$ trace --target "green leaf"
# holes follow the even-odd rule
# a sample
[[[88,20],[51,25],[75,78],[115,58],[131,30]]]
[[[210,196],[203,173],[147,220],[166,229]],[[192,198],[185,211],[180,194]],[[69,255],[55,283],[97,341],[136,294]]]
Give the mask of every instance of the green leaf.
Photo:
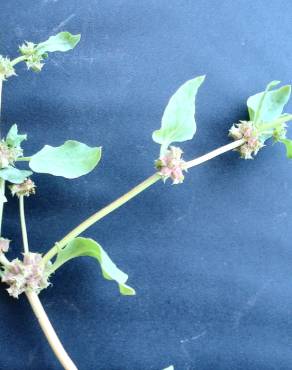
[[[27,135],[25,134],[18,135],[18,129],[16,124],[13,124],[10,129],[6,137],[6,142],[9,147],[16,148],[20,148],[21,143],[25,140],[27,140]]]
[[[206,76],[199,76],[184,83],[175,93],[170,99],[163,114],[161,128],[158,130],[154,131],[152,136],[154,141],[162,145],[162,151],[163,153],[172,142],[181,142],[192,139],[196,131],[196,124],[194,116],[195,114],[195,100],[197,92],[204,80]]]
[[[24,170],[20,170],[14,167],[6,167],[8,168],[1,169],[0,172],[0,178],[15,184],[19,184],[23,182],[26,178],[30,176],[33,173],[30,171]]]
[[[270,122],[279,117],[281,114],[285,105],[288,101],[290,96],[291,90],[291,85],[286,85],[281,87],[275,90],[269,91],[272,87],[276,86],[280,81],[272,81],[267,87],[265,91],[252,96],[248,98],[247,103],[250,119],[251,121],[262,122]]]
[[[280,139],[279,142],[283,143],[286,147],[286,152],[287,158],[292,159],[292,140],[286,139]]]
[[[64,52],[68,51],[72,49],[77,45],[80,40],[81,35],[80,34],[74,35],[68,32],[61,32],[54,36],[51,36],[49,39],[44,42],[39,43],[36,47],[37,52],[40,56],[48,52],[55,52],[57,51]],[[46,55],[43,56],[46,57]]]
[[[71,179],[79,177],[92,171],[98,163],[101,157],[101,147],[90,147],[85,144],[76,141],[70,140],[58,147],[54,147],[46,145],[37,153],[31,157],[29,165],[32,170],[39,173],[47,173],[56,176],[60,176]]]
[[[128,275],[121,271],[112,261],[108,255],[98,243],[91,239],[81,237],[77,237],[67,244],[65,248],[59,251],[56,260],[50,268],[50,272],[54,272],[61,266],[65,263],[74,258],[83,256],[87,256],[95,258],[99,263],[101,267],[102,273],[104,278],[108,280],[113,280],[117,282],[119,287],[120,293],[124,295],[135,295],[135,290],[127,285],[126,284],[128,277]]]

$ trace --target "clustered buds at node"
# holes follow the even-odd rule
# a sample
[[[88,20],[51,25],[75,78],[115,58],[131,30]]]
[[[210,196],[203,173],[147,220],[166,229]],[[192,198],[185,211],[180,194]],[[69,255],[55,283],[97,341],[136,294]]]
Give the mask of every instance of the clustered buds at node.
[[[3,253],[4,253],[8,252],[9,248],[10,240],[2,237],[0,237],[0,254]]]
[[[6,57],[4,57],[0,55],[0,81],[6,80],[8,78],[14,75],[16,75],[15,71],[10,59]]]
[[[273,140],[274,142],[278,142],[286,138],[287,130],[287,124],[285,123],[281,123],[283,124],[278,127],[274,128],[273,133]]]
[[[264,144],[260,137],[259,133],[252,121],[240,121],[240,123],[233,125],[229,131],[229,136],[236,140],[244,139],[245,143],[236,149],[240,154],[241,158],[248,159],[253,159],[252,155],[256,155],[260,149],[264,146]]]
[[[9,265],[5,266],[2,275],[1,280],[11,286],[7,290],[10,295],[16,298],[22,293],[28,291],[32,291],[38,293],[49,286],[47,269],[42,260],[41,254],[29,252],[29,253],[24,254],[23,261],[16,259],[12,260]]]
[[[0,143],[0,168],[7,168],[9,165],[14,164],[17,158],[21,156],[23,152],[21,148],[14,148],[10,147],[3,141],[1,142]]]
[[[31,42],[26,42],[20,46],[19,49],[20,53],[26,57],[25,61],[28,69],[31,69],[35,72],[40,72],[44,64],[42,61],[46,55],[47,54],[39,54],[36,48],[38,46],[37,45]]]
[[[29,42],[25,41],[20,47],[19,45],[19,50],[22,55],[29,56],[33,55],[35,52],[35,46],[36,46],[33,42]]]
[[[16,195],[19,197],[22,196],[27,196],[27,197],[33,194],[35,194],[35,188],[36,188],[35,184],[32,180],[28,178],[23,183],[19,184],[14,184],[10,186],[10,189],[13,196]]]
[[[173,184],[178,184],[184,182],[184,177],[183,173],[185,161],[181,158],[183,151],[177,147],[171,146],[162,157],[155,161],[155,166],[159,172],[158,172],[162,177],[164,181],[169,178],[173,179]]]

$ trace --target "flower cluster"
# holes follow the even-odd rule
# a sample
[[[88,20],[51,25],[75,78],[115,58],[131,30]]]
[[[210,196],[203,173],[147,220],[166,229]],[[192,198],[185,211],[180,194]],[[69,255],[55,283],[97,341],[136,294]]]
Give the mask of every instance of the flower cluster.
[[[20,46],[19,49],[20,53],[26,58],[25,61],[28,69],[32,69],[35,72],[39,72],[41,71],[44,64],[42,61],[46,55],[39,54],[37,50],[37,45],[31,42],[26,42]]]
[[[16,195],[19,197],[20,196],[27,196],[27,197],[33,194],[35,194],[35,189],[36,187],[34,182],[30,179],[26,179],[23,183],[19,184],[14,184],[10,186],[10,189],[13,196]]]
[[[4,57],[0,55],[0,81],[6,80],[9,77],[16,75],[15,71],[10,59],[6,57]]]
[[[182,159],[182,155],[183,151],[177,147],[171,146],[162,157],[155,161],[155,165],[159,173],[162,177],[165,182],[169,178],[173,179],[173,184],[178,184],[184,182],[184,177],[183,173],[185,161]]]
[[[9,165],[14,164],[14,163],[18,157],[22,155],[22,153],[23,153],[21,148],[11,147],[7,145],[4,141],[1,141],[0,144],[0,168],[7,168]]]
[[[41,254],[29,252],[24,255],[23,261],[16,259],[12,260],[8,266],[5,266],[1,279],[2,281],[6,283],[11,286],[7,290],[10,295],[16,298],[22,293],[26,291],[33,291],[37,293],[49,286],[48,278],[48,274],[42,260]]]
[[[264,146],[263,142],[260,137],[259,133],[252,121],[240,121],[240,123],[233,125],[229,131],[229,136],[236,140],[244,139],[245,143],[236,149],[240,154],[241,158],[248,159],[253,159],[252,155],[256,155],[260,149]]]

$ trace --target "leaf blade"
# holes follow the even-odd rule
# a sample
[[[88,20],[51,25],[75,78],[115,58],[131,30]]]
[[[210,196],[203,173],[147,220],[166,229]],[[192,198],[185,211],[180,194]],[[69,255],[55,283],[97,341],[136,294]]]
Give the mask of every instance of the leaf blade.
[[[44,54],[48,52],[54,52],[58,51],[61,52],[65,52],[71,50],[79,43],[81,36],[80,34],[74,35],[69,32],[61,32],[53,36],[49,37],[49,39],[43,42],[39,43],[36,47],[37,53],[40,55]]]
[[[282,112],[284,107],[288,101],[290,97],[291,91],[291,85],[285,85],[275,90],[269,91],[270,88],[276,85],[279,81],[272,81],[267,87],[265,91],[254,95],[249,97],[247,101],[249,116],[251,121],[255,120],[256,117],[258,121],[265,122],[269,122],[279,117]]]
[[[11,167],[4,168],[0,170],[0,178],[5,179],[3,180],[8,181],[15,184],[19,184],[21,183],[33,173],[30,171],[24,170],[20,170],[14,167],[10,166]]]
[[[32,156],[29,165],[34,172],[43,173],[47,173],[56,176],[60,176],[71,179],[79,177],[89,173],[96,167],[100,160],[101,156],[101,147],[90,147],[85,144],[73,140],[69,140],[59,147],[54,147],[46,145],[38,152]]]
[[[170,99],[164,111],[160,129],[153,132],[152,137],[154,141],[162,145],[162,149],[165,150],[173,142],[181,142],[192,139],[196,132],[195,109],[195,101],[197,92],[202,83],[204,82],[205,76],[200,76],[187,81],[182,85],[179,88]]]
[[[67,244],[67,246],[60,251],[57,256],[56,260],[51,267],[50,271],[54,272],[65,263],[72,259],[77,257],[86,256],[94,258],[99,262],[102,272],[104,278],[108,280],[112,280],[116,281],[119,287],[120,293],[123,295],[135,295],[135,290],[126,284],[128,277],[128,275],[121,271],[112,261],[108,255],[98,243],[92,239],[80,237],[77,237]]]

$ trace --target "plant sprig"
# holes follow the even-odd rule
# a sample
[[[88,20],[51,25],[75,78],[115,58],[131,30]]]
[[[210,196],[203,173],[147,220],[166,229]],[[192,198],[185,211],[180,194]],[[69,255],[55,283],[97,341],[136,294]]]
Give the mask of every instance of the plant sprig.
[[[72,259],[84,256],[89,256],[99,263],[104,279],[116,281],[120,294],[130,296],[135,294],[135,290],[127,284],[128,275],[119,269],[99,243],[92,239],[80,235],[94,224],[160,180],[172,180],[173,184],[182,184],[187,170],[231,150],[237,150],[243,159],[252,159],[266,144],[267,140],[272,139],[274,143],[278,142],[285,145],[288,158],[292,158],[292,140],[287,138],[287,123],[292,120],[292,114],[282,112],[290,97],[292,86],[286,85],[276,89],[280,82],[275,80],[268,84],[265,90],[248,98],[247,105],[250,120],[237,122],[229,129],[229,135],[234,141],[197,158],[187,161],[182,158],[183,150],[173,144],[193,139],[197,129],[195,117],[195,106],[196,96],[206,76],[198,76],[183,83],[170,99],[164,111],[161,122],[161,127],[152,134],[153,140],[160,145],[159,155],[155,162],[155,173],[137,186],[85,220],[66,235],[43,256],[39,253],[30,253],[25,216],[25,198],[34,194],[36,186],[30,177],[37,173],[47,174],[72,179],[85,175],[94,170],[101,160],[102,150],[101,146],[91,147],[75,140],[69,140],[57,147],[46,145],[36,153],[28,156],[23,152],[22,144],[27,138],[27,134],[19,134],[17,125],[13,124],[8,131],[6,137],[0,138],[0,232],[4,205],[7,200],[5,196],[5,183],[9,181],[11,193],[19,198],[20,220],[24,251],[23,258],[10,261],[6,257],[9,249],[10,241],[1,235],[0,248],[1,280],[9,285],[8,293],[16,298],[21,294],[25,293],[54,352],[65,369],[77,369],[60,342],[38,298],[38,294],[50,285],[49,279],[63,265]],[[64,52],[74,49],[80,40],[80,35],[73,35],[68,32],[62,32],[41,43],[26,42],[19,47],[20,56],[12,59],[0,55],[0,92],[4,81],[16,75],[15,65],[24,61],[28,69],[39,73],[43,68],[44,62],[52,52]],[[27,162],[28,168],[23,170],[17,167],[18,162]],[[1,111],[1,93],[0,95],[0,113]]]

